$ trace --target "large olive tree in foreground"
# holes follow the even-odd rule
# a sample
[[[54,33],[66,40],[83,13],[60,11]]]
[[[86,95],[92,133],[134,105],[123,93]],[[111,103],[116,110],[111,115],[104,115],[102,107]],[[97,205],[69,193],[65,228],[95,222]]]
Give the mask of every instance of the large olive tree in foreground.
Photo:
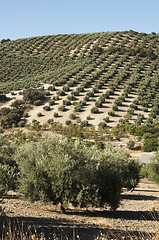
[[[49,136],[41,139],[38,143],[33,143],[31,142],[19,147],[15,158],[18,164],[21,175],[19,183],[20,185],[19,189],[24,195],[26,197],[33,201],[37,200],[50,201],[54,204],[61,203],[62,208],[65,209],[70,202],[75,206],[86,207],[90,206],[101,207],[108,205],[113,209],[117,208],[119,204],[121,195],[122,187],[125,186],[129,188],[133,187],[137,184],[138,180],[139,166],[137,162],[129,158],[128,154],[121,149],[112,147],[111,145],[107,145],[104,150],[98,150],[96,146],[87,147],[86,144],[76,140],[74,142],[67,139],[59,139],[56,137]]]

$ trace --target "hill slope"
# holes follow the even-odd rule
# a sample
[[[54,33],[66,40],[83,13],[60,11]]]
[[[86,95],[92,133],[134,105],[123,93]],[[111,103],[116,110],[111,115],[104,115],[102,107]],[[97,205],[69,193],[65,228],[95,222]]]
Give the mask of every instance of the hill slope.
[[[81,121],[89,120],[89,124],[97,127],[99,123],[105,120],[110,127],[115,126],[118,122],[122,122],[122,118],[127,119],[131,122],[137,121],[139,123],[151,118],[155,120],[159,113],[159,64],[158,51],[159,35],[153,34],[138,33],[131,30],[127,32],[115,32],[84,34],[57,35],[37,37],[12,41],[4,41],[0,45],[0,62],[1,66],[0,73],[0,91],[7,93],[8,91],[40,86],[52,86],[54,90],[50,88],[50,95],[47,99],[49,100],[58,95],[55,106],[48,112],[44,111],[42,107],[34,107],[28,122],[33,120],[39,111],[45,116],[37,118],[42,124],[57,112],[61,116],[58,121],[64,123],[69,119],[70,114],[74,112]],[[65,105],[66,111],[59,111],[59,105]]]

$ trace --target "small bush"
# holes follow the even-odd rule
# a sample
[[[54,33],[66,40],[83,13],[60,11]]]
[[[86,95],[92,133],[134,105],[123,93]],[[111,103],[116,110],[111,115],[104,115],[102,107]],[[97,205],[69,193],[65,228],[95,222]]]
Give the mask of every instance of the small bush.
[[[63,90],[59,90],[57,93],[57,95],[62,96],[66,95],[65,94],[65,92]]]
[[[62,105],[58,107],[58,110],[63,112],[67,110],[66,109],[64,105]]]
[[[54,85],[53,86],[49,86],[48,89],[50,91],[55,91],[56,89]]]
[[[115,112],[114,111],[110,111],[109,110],[108,115],[113,117],[114,115],[115,117]]]
[[[52,106],[55,104],[55,100],[49,100],[49,105]]]
[[[24,119],[25,118],[29,117],[28,111],[27,113],[26,111],[23,115]]]
[[[84,120],[83,122],[82,120],[80,126],[82,127],[89,126],[89,124],[87,120]]]
[[[14,101],[11,105],[11,107],[15,107],[16,108],[21,107],[24,103],[24,101],[22,100],[18,100],[18,99]]]
[[[50,94],[50,91],[46,91],[43,93],[47,96],[51,95]]]
[[[152,159],[152,162],[148,164],[142,166],[140,174],[144,177],[148,178],[149,180],[154,181],[158,186],[159,184],[159,150],[158,150]]]
[[[59,117],[59,114],[56,112],[54,112],[54,116],[55,118]]]
[[[127,144],[127,148],[129,149],[133,149],[135,145],[135,142],[133,140],[129,140]]]
[[[44,115],[40,112],[38,113],[37,114],[38,117],[42,117]]]
[[[38,100],[40,100],[42,104],[43,100],[44,102],[45,96],[44,91],[42,90],[30,88],[31,89],[24,90],[23,93],[23,97],[24,101],[32,104]]]
[[[75,114],[73,113],[72,112],[69,116],[69,117],[71,120],[75,120],[77,118]]]
[[[109,121],[109,117],[108,116],[103,119],[107,124]]]
[[[107,125],[105,122],[104,122],[100,122],[98,125],[98,127],[102,127],[103,129],[108,126]]]
[[[33,103],[33,105],[38,106],[39,106],[43,103],[42,102],[41,100],[35,100]]]
[[[20,121],[18,124],[19,127],[25,127],[25,121]]]
[[[50,111],[51,110],[50,106],[47,106],[47,105],[42,108],[46,111]]]
[[[7,98],[6,95],[2,94],[1,94],[0,95],[0,102],[5,102],[9,100],[8,96]]]
[[[72,124],[71,123],[71,121],[70,120],[66,120],[65,124],[68,125]]]
[[[99,111],[97,107],[93,107],[91,110],[91,113],[98,113]]]

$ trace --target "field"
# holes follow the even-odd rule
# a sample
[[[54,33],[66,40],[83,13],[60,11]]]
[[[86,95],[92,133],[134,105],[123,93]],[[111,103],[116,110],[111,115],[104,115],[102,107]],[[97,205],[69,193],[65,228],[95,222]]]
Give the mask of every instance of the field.
[[[47,92],[47,96],[44,103],[40,106],[31,106],[29,112],[29,116],[26,121],[29,123],[36,119],[39,123],[44,124],[49,118],[66,125],[66,120],[70,120],[70,115],[75,113],[75,119],[71,122],[80,123],[86,121],[85,123],[95,127],[97,130],[99,124],[104,122],[107,126],[111,128],[119,123],[129,120],[130,123],[150,122],[150,119],[156,119],[159,113],[158,98],[159,100],[158,91],[159,84],[158,75],[158,68],[159,64],[158,55],[158,45],[159,37],[153,33],[150,34],[139,33],[132,31],[126,32],[114,32],[87,34],[55,35],[49,36],[37,37],[26,39],[20,39],[13,41],[7,41],[0,44],[1,60],[1,70],[0,91],[10,96],[9,92],[16,94],[11,96],[11,100],[7,104],[2,104],[1,107],[8,106],[15,99],[19,98],[17,92],[30,87],[43,87]],[[43,109],[44,105],[49,106],[49,100],[56,99],[49,112]],[[42,113],[39,118],[36,113]],[[54,114],[58,115],[55,119]]]

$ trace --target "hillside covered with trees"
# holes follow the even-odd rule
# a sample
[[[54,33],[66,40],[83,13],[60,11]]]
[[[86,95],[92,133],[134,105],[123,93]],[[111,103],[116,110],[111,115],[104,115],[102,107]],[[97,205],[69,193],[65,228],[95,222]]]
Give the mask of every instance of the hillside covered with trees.
[[[70,132],[75,132],[74,135],[86,138],[92,135],[92,129],[86,132],[80,132],[78,128],[93,127],[100,132],[100,135],[109,137],[111,128],[111,134],[117,141],[125,134],[130,134],[138,137],[138,139],[144,141],[144,148],[149,151],[156,150],[158,145],[159,129],[159,75],[159,60],[158,56],[159,50],[159,35],[154,33],[149,34],[143,33],[139,33],[131,30],[122,32],[108,32],[81,34],[66,34],[34,37],[26,39],[20,39],[12,41],[2,39],[0,46],[0,62],[1,66],[0,73],[0,89],[1,93],[0,98],[1,105],[0,110],[1,127],[5,129],[9,127],[16,126],[22,127],[28,124],[38,125],[51,124],[53,130],[61,133]],[[10,104],[9,108],[4,108],[6,102],[11,102],[8,96],[9,91],[12,95],[13,100],[15,93],[23,95],[22,102],[18,102]]]

